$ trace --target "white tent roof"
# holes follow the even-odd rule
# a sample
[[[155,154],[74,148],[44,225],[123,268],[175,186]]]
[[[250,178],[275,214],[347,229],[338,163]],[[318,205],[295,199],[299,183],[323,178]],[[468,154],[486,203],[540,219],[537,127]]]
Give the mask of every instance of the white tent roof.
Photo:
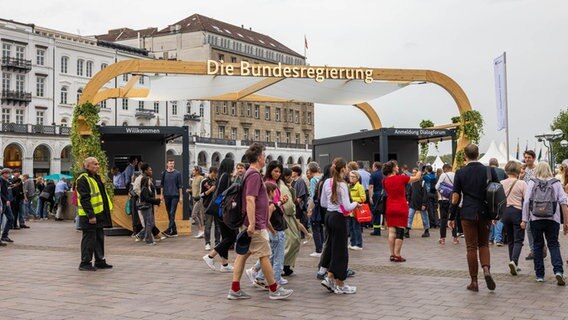
[[[500,166],[504,166],[507,162],[507,160],[505,156],[500,152],[494,140],[493,139],[488,149],[485,153],[483,157],[478,161],[482,163],[483,164],[488,165],[491,158],[496,158],[498,161]]]
[[[432,165],[433,169],[436,170],[443,167],[444,163],[441,159],[439,155],[438,155],[435,160],[433,164]]]
[[[254,92],[254,96],[261,96],[282,99],[286,101],[309,101],[315,103],[352,105],[371,101],[409,85],[405,82],[374,81],[368,84],[358,80],[341,80],[327,79],[319,83],[312,79],[287,78]],[[150,77],[148,86],[150,90],[147,97],[139,99],[156,101],[189,99],[196,100],[206,100],[213,97],[219,97],[227,94],[239,92],[267,79],[261,77],[229,76],[177,75],[169,75],[167,76],[154,76]]]

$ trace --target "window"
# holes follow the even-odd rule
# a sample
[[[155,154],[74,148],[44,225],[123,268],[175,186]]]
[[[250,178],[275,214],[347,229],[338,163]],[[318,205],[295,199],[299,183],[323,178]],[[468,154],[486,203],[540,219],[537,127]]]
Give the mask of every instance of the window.
[[[9,108],[2,108],[2,123],[10,123],[10,117],[11,113]]]
[[[289,109],[287,111],[287,122],[292,123],[294,121],[293,116],[294,114],[293,110]]]
[[[2,56],[3,58],[7,58],[11,56],[11,45],[6,43],[3,43],[2,48]]]
[[[60,99],[60,103],[63,104],[68,104],[68,91],[67,87],[62,87],[61,90]]]
[[[290,132],[286,132],[286,143],[290,143],[291,137],[291,136]]]
[[[123,74],[123,81],[126,82],[128,81],[128,74]]]
[[[225,137],[225,126],[219,126],[218,129],[218,136],[220,139],[224,139]]]
[[[39,125],[43,125],[44,123],[44,111],[36,111],[36,124]]]
[[[128,110],[128,99],[122,99],[122,110]]]
[[[139,81],[138,79],[139,84],[144,85],[144,76],[140,76]]]
[[[144,108],[144,101],[139,101],[138,104],[138,110],[142,111]]]
[[[45,63],[45,58],[46,50],[42,48],[37,48],[36,51],[36,61],[37,65],[42,65],[42,67]]]
[[[243,131],[243,140],[249,140],[249,130],[248,128],[244,128]]]
[[[16,112],[16,124],[23,124],[24,122],[24,110],[20,109],[17,109]]]
[[[300,113],[299,111],[295,111],[294,114],[294,122],[297,124],[301,123],[300,122]]]
[[[11,74],[9,73],[3,73],[2,84],[2,90],[5,91],[9,91],[11,87]]]
[[[252,112],[251,108],[252,110],[252,104],[248,103],[247,105],[246,114],[247,117],[251,117]]]
[[[306,134],[304,136],[304,144],[309,144],[309,136],[310,135]]]
[[[231,57],[231,63],[236,63],[237,62],[237,58],[235,57]]]
[[[232,116],[236,116],[237,112],[237,103],[235,102],[231,102],[231,114]]]
[[[46,77],[42,76],[37,76],[36,79],[36,95],[39,97],[44,97],[45,91],[45,83]]]
[[[226,114],[224,115],[228,114],[228,111],[227,102],[224,102],[223,105],[223,114]]]
[[[268,131],[268,129],[265,133],[266,142],[271,142],[271,131]]]
[[[270,112],[271,110],[269,106],[265,106],[265,120],[270,120]]]
[[[80,59],[78,60],[77,61],[77,75],[79,76],[83,76],[84,60]]]
[[[24,60],[25,58],[25,47],[23,46],[16,46],[16,59],[20,60]]]
[[[23,92],[24,90],[25,79],[25,75],[21,74],[17,74],[16,77],[16,91],[19,92]]]
[[[128,124],[125,120],[122,124],[122,126],[128,126]]]
[[[107,102],[108,101],[104,100],[102,101],[101,101],[99,105],[100,105],[100,108],[105,109],[107,108]]]
[[[280,122],[281,120],[281,110],[280,108],[276,108],[275,119],[275,121]]]
[[[218,58],[219,61],[224,61],[224,54],[219,54],[218,56],[219,60]]]
[[[177,105],[177,101],[171,101],[172,109],[172,115],[177,115],[178,113]]]
[[[216,114],[220,114],[220,105],[218,104],[216,104],[215,107]]]
[[[76,101],[78,103],[80,99],[80,97],[82,94],[82,88],[80,88],[77,90]]]
[[[295,144],[300,144],[300,135],[298,132],[295,136]]]
[[[276,134],[276,142],[279,143],[281,142],[281,132],[277,131]]]
[[[191,114],[191,103],[189,100],[186,104],[187,112],[187,114]]]
[[[93,62],[91,61],[87,61],[86,66],[86,76],[88,77],[92,77],[93,71]]]
[[[108,65],[109,64],[103,63],[101,65],[101,70],[105,69]]]
[[[204,106],[202,102],[200,105],[200,117],[204,117]]]
[[[154,113],[159,113],[160,102],[159,101],[155,101],[154,104]]]
[[[67,124],[67,120],[68,119],[64,118],[62,119],[61,120],[61,125],[62,127],[66,127],[68,126]]]
[[[236,140],[237,138],[237,128],[231,128],[231,138],[232,140]]]
[[[260,130],[255,130],[255,141],[260,141]]]
[[[312,123],[312,112],[308,112],[307,115],[307,124],[311,125]]]
[[[68,72],[68,64],[69,58],[65,56],[61,57],[61,73],[67,74]]]

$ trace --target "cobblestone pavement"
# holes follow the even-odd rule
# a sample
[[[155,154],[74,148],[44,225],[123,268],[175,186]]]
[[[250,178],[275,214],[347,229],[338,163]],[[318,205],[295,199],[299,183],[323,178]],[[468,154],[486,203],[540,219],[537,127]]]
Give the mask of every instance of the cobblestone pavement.
[[[15,244],[0,248],[0,266],[3,272],[0,282],[0,319],[274,319],[326,319],[335,318],[360,319],[568,319],[568,288],[558,287],[552,276],[552,269],[548,258],[546,283],[535,283],[532,262],[522,260],[520,264],[522,270],[517,278],[508,275],[507,247],[492,247],[492,269],[497,282],[497,291],[489,292],[480,282],[480,292],[474,293],[465,290],[468,280],[464,243],[441,246],[437,242],[437,230],[433,230],[431,238],[422,239],[418,230],[404,243],[403,254],[409,261],[403,264],[394,264],[388,261],[386,237],[364,237],[364,251],[358,252],[350,251],[350,265],[358,273],[347,282],[358,287],[358,294],[339,296],[327,292],[315,278],[317,259],[309,256],[313,249],[312,243],[302,247],[294,277],[290,275],[287,287],[296,290],[288,301],[270,301],[265,291],[259,291],[249,286],[243,278],[242,287],[254,297],[250,300],[228,301],[226,297],[231,281],[231,274],[216,273],[208,269],[200,258],[205,254],[203,240],[185,237],[164,240],[154,247],[136,243],[129,237],[106,237],[107,260],[115,269],[86,272],[78,272],[80,232],[76,232],[70,222],[43,222],[30,222],[31,229],[11,231]],[[561,236],[562,248],[568,247],[568,237]],[[523,256],[529,251],[525,248]]]

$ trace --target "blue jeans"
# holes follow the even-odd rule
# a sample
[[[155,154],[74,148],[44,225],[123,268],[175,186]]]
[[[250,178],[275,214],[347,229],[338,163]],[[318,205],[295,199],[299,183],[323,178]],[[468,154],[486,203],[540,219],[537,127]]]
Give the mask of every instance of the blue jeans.
[[[274,276],[276,283],[280,283],[282,273],[284,264],[285,252],[285,247],[286,237],[284,231],[277,231],[275,236],[269,231],[269,239],[272,255],[271,253],[270,260],[272,265]],[[257,275],[257,279],[264,279],[264,275],[260,267],[260,261],[257,261],[255,268],[256,270],[260,270]]]
[[[537,278],[543,278],[545,274],[544,258],[543,254],[544,244],[544,239],[546,236],[546,242],[551,256],[551,260],[553,267],[553,273],[563,273],[563,265],[558,238],[560,228],[560,224],[552,220],[538,220],[536,221],[530,221],[531,230],[534,240],[534,250],[533,248],[535,274]]]
[[[8,237],[9,230],[12,228],[14,221],[14,217],[12,213],[11,207],[4,204],[3,205],[3,211],[1,216],[0,214],[0,218],[6,217],[6,221],[2,234],[2,238]]]
[[[358,223],[355,217],[349,217],[349,224],[350,238],[350,242],[351,246],[363,247],[363,241],[362,237],[361,226],[359,222]]]
[[[428,230],[430,227],[428,215],[428,212],[425,210],[420,210],[419,209],[422,219],[424,230]],[[412,226],[415,213],[417,211],[416,209],[412,208],[409,208],[408,228],[412,230]]]
[[[24,199],[24,217],[27,217],[31,215],[37,218],[38,214],[37,216],[36,212],[32,206],[32,199],[30,199],[26,202]]]
[[[179,204],[179,195],[175,195],[177,196],[164,196],[165,206],[168,213],[169,224],[167,229],[166,231],[172,234],[177,234],[177,228],[175,222],[175,218],[178,202]]]
[[[502,239],[503,231],[503,224],[501,221],[497,221],[495,225],[491,225],[490,233],[489,237],[489,241],[500,242],[502,243],[503,237]]]

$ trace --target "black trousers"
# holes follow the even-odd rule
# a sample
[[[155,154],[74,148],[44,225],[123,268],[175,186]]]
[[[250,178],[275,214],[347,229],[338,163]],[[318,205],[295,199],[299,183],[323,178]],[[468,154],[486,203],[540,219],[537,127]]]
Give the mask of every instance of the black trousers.
[[[94,254],[95,260],[95,264],[105,262],[104,255],[104,232],[102,227],[94,227],[85,228],[81,231],[83,232],[81,244],[81,266],[90,265]]]
[[[518,265],[519,256],[520,256],[524,241],[525,235],[525,230],[520,227],[520,225],[522,218],[522,211],[514,207],[507,207],[504,212],[502,218],[504,229],[507,235],[507,240],[509,255],[509,260],[514,262]]]
[[[438,227],[440,224],[438,213],[438,204],[437,200],[435,196],[429,196],[428,198],[428,202],[427,209],[431,228]]]
[[[448,200],[439,200],[440,220],[440,237],[441,239],[445,239],[447,234],[447,232],[449,213],[450,201]],[[452,228],[452,235],[453,237],[457,237],[458,229],[456,223],[456,228]]]
[[[228,259],[228,253],[231,246],[235,243],[237,235],[237,230],[230,229],[227,225],[223,223],[222,219],[215,217],[216,221],[216,227],[219,227],[221,235],[221,240],[218,245],[216,245],[214,249],[223,259]]]
[[[347,277],[348,259],[349,261],[347,245],[348,238],[347,225],[347,220],[342,213],[333,211],[328,211],[326,215],[326,229],[327,241],[323,251],[321,262],[321,266],[328,269],[329,272],[333,273],[334,277],[343,282]]]
[[[143,226],[140,220],[140,218],[137,211],[136,206],[137,197],[133,197],[130,199],[131,211],[131,217],[132,221],[133,231],[134,234],[138,234],[143,228]]]
[[[21,200],[20,199],[16,199],[12,201],[11,202],[11,208],[14,219],[13,220],[13,226],[14,228],[18,227],[18,224],[21,219],[20,220],[20,215],[22,214],[20,211],[21,207],[20,209]]]

